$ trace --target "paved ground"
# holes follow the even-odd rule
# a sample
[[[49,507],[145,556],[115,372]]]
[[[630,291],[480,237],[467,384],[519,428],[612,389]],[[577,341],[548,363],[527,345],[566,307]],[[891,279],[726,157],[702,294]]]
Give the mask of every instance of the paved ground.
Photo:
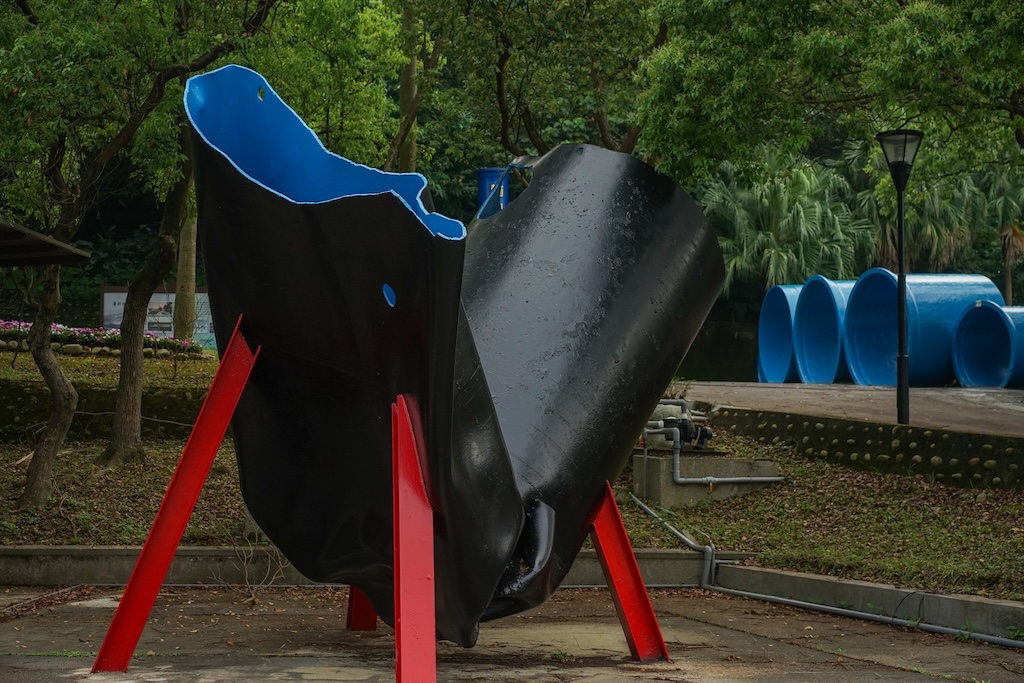
[[[1024,652],[776,606],[697,590],[653,591],[653,600],[673,662],[642,665],[632,662],[606,590],[562,590],[539,609],[483,625],[478,646],[468,650],[438,643],[438,681],[619,682],[623,681],[750,682],[764,681],[846,683],[869,681],[920,682],[936,679],[1016,683],[1024,678]],[[394,681],[394,633],[382,624],[373,634],[344,631],[345,589],[277,589],[260,591],[257,602],[247,602],[245,592],[229,589],[170,589],[160,597],[127,674],[88,674],[120,593],[112,589],[79,590],[25,604],[41,594],[29,588],[0,588],[0,604],[17,606],[0,617],[0,680],[30,683],[69,680],[170,683],[202,683],[274,681]]]
[[[685,395],[689,399],[719,406],[728,406],[758,410],[766,410],[896,424],[896,392],[894,387],[872,387],[849,385],[769,384],[734,382],[694,382],[687,387]],[[910,388],[910,424],[919,427],[1020,437],[1024,437],[1024,390],[949,387],[945,388]]]
[[[1024,652],[746,600],[706,591],[652,591],[653,601],[673,662],[641,665],[632,661],[606,590],[562,590],[542,606],[527,613],[483,625],[478,646],[468,650],[438,643],[438,681],[620,682],[627,681],[858,683],[863,681],[926,682],[934,679],[1018,683],[1024,679]],[[79,589],[46,598],[46,589],[0,587],[0,682],[37,683],[70,680],[128,683],[218,683],[270,681],[394,681],[394,632],[382,625],[375,633],[354,633],[343,629],[346,589],[278,589],[261,591],[253,603],[243,591],[230,589],[168,589],[159,599],[127,674],[88,674],[121,592],[116,589]],[[893,423],[896,394],[892,388],[699,382],[690,386],[686,397],[712,404]],[[911,425],[1024,437],[1024,391],[957,389],[911,389]]]

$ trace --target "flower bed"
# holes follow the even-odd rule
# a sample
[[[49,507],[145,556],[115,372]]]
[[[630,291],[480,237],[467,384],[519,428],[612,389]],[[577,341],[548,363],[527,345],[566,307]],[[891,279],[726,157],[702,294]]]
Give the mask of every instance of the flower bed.
[[[85,348],[94,348],[103,347],[111,349],[121,349],[121,334],[119,329],[92,328],[72,328],[54,322],[51,331],[51,342],[63,345],[68,344],[78,344]],[[202,345],[190,341],[158,336],[150,331],[143,334],[143,348],[166,349],[174,353],[202,353]],[[0,341],[9,342],[19,342],[26,339],[31,323],[16,321],[0,321]]]

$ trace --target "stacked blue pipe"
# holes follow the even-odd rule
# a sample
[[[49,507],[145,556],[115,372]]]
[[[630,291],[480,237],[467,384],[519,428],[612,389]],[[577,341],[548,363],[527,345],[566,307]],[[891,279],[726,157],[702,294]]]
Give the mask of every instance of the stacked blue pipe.
[[[1001,306],[1004,300],[996,286],[985,276],[954,274],[909,274],[907,278],[907,345],[909,360],[909,380],[911,386],[937,386],[949,383],[953,378],[952,347],[954,333],[964,309],[977,301],[991,301]],[[862,275],[851,291],[847,305],[844,341],[847,362],[852,379],[859,385],[896,385],[897,323],[897,276],[884,268],[873,268]]]
[[[962,387],[979,387],[986,386],[1024,388],[1024,307],[1004,307],[992,301],[978,301],[964,311],[957,326],[952,346],[952,359],[956,378]]]
[[[800,379],[794,355],[793,332],[797,303],[803,285],[778,285],[769,289],[762,303],[758,326],[758,369],[759,381],[772,383],[795,382]]]
[[[833,281],[821,275],[814,275],[806,281],[800,292],[796,307],[793,326],[794,357],[800,380],[805,383],[830,383],[847,381],[850,377],[845,357],[843,336],[848,297],[856,281]]]

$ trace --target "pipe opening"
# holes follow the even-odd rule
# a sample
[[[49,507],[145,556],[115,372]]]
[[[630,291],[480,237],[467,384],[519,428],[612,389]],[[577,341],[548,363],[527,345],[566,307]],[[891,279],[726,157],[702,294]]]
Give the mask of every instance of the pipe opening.
[[[835,283],[821,276],[813,276],[803,286],[797,304],[794,321],[794,355],[801,381],[808,383],[830,383],[847,379],[847,375],[843,347],[843,327],[846,305],[846,296],[839,285],[845,286],[847,292],[853,286],[852,282]]]
[[[1013,340],[1010,327],[1011,323],[1001,308],[989,302],[980,302],[977,306],[966,310],[958,326],[953,347],[954,366],[959,383],[965,387],[1004,386],[1010,370],[1013,350]]]
[[[793,352],[793,322],[800,285],[773,286],[764,297],[758,323],[758,342],[759,372],[763,374],[765,381],[775,383],[796,381],[798,377]]]
[[[866,272],[859,280],[850,297],[846,310],[845,339],[845,354],[851,376],[858,385],[885,385],[894,386],[896,382],[896,357],[898,342],[897,315],[897,282],[892,273],[879,269]]]

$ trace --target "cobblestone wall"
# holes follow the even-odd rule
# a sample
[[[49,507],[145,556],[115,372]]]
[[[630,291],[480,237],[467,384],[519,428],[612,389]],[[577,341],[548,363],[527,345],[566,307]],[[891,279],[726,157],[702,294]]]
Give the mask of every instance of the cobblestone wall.
[[[858,468],[905,474],[920,474],[938,481],[967,486],[1024,488],[1024,439],[1009,437],[829,418],[816,418],[788,413],[721,408],[711,416],[713,425],[767,443],[793,443],[799,452],[809,458],[820,458]]]

